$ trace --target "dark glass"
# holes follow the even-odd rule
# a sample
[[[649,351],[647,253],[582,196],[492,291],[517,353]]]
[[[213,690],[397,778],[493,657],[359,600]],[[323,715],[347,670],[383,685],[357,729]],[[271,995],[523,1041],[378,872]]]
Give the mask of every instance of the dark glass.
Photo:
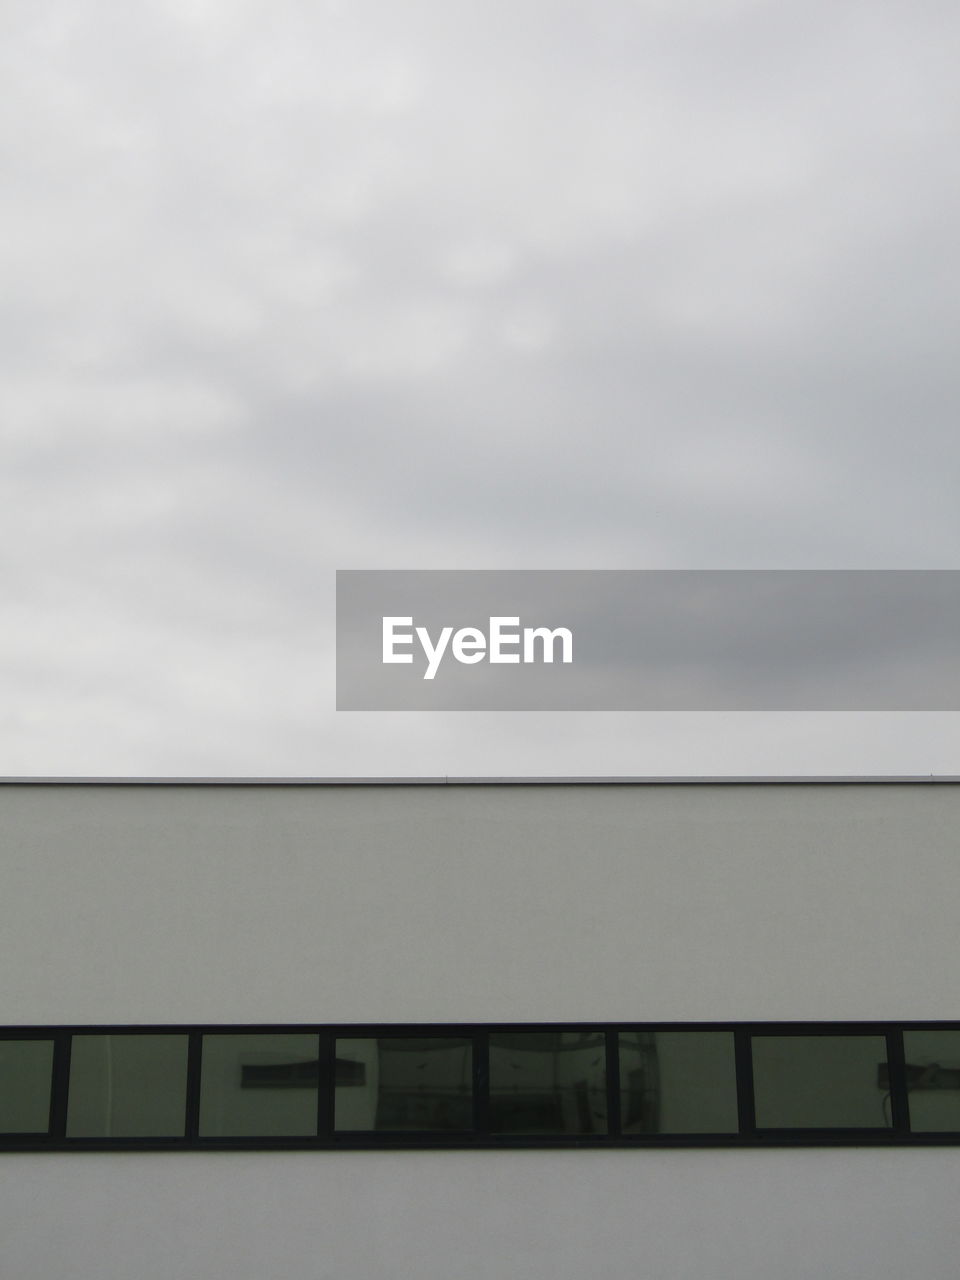
[[[752,1045],[757,1128],[878,1128],[891,1127],[891,1110],[885,1082],[886,1065],[886,1041],[883,1035],[753,1035]]]
[[[72,1036],[67,1132],[70,1138],[133,1137],[180,1137],[184,1135],[188,1036],[181,1034],[146,1034],[77,1035]]]
[[[904,1039],[909,1105],[910,1127],[915,1132],[960,1132],[960,1030],[909,1030],[904,1032]]]
[[[490,1035],[490,1126],[493,1133],[538,1134],[586,1134],[607,1132],[605,1040],[603,1032],[537,1032],[499,1033]]]
[[[738,1116],[734,1037],[731,1031],[622,1032],[619,1038],[621,1093],[621,1121],[623,1134],[640,1133],[737,1133]]]
[[[208,1034],[203,1037],[201,1072],[200,1137],[309,1137],[317,1134],[319,1037],[315,1034],[243,1034]]]
[[[335,1128],[339,1131],[465,1131],[473,1128],[472,1043],[468,1038],[414,1037],[382,1037],[378,1038],[344,1038],[336,1040],[335,1087]]]
[[[53,1041],[48,1039],[18,1040],[0,1040],[0,1133],[44,1133],[48,1132],[53,1056]]]

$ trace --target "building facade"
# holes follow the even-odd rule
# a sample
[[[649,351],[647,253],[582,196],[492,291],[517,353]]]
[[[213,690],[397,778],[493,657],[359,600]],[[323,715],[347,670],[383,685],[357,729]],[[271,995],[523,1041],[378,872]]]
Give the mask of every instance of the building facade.
[[[2,1035],[0,1042],[0,1212],[10,1276],[252,1277],[280,1272],[349,1278],[544,1275],[769,1277],[955,1275],[952,1174],[960,1138],[960,1020],[953,969],[960,891],[960,783],[953,779],[138,782],[11,781],[0,786]]]

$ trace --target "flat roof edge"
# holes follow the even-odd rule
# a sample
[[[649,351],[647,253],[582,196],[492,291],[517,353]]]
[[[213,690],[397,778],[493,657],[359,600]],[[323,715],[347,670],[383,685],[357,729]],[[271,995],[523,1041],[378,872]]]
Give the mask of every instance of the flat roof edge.
[[[0,776],[0,786],[106,786],[195,787],[333,787],[394,786],[604,786],[789,785],[953,785],[960,783],[960,775],[702,775],[634,776],[499,776],[281,777],[259,776],[244,777],[136,776]]]

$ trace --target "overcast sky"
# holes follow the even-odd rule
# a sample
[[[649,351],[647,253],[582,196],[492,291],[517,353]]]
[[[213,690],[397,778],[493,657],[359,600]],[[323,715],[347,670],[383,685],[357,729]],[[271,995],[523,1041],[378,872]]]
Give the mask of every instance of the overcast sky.
[[[334,571],[338,568],[960,568],[960,76],[960,8],[950,0],[508,0],[6,0],[0,11],[0,556],[0,773],[94,775],[618,774],[960,772],[960,715],[375,714],[334,712]]]

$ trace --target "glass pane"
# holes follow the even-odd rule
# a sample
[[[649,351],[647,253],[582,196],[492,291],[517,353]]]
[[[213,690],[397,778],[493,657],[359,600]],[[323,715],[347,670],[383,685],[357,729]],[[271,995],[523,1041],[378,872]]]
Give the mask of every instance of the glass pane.
[[[886,1039],[879,1035],[820,1035],[798,1036],[757,1035],[752,1037],[756,1116],[758,1128],[883,1128],[891,1125],[890,1105],[880,1071],[886,1069]]]
[[[960,1031],[954,1030],[904,1031],[904,1039],[911,1129],[916,1132],[960,1131]]]
[[[0,1040],[0,1133],[46,1133],[49,1125],[50,1096],[53,1058],[53,1040]]]
[[[72,1037],[67,1137],[175,1137],[184,1135],[188,1036],[180,1034],[142,1035],[77,1035]]]
[[[605,1133],[607,1127],[606,1100],[605,1037],[599,1032],[537,1032],[490,1035],[490,1123],[492,1132],[524,1134],[578,1134]]]
[[[737,1133],[738,1117],[734,1041],[733,1032],[626,1032],[620,1035],[621,1117],[623,1133]]]
[[[313,1034],[248,1034],[203,1036],[201,1075],[200,1137],[242,1137],[313,1136],[317,1133],[319,1036]]]
[[[468,1039],[428,1037],[339,1038],[336,1043],[335,1129],[339,1130],[388,1131],[465,1131],[473,1128],[472,1045]]]

